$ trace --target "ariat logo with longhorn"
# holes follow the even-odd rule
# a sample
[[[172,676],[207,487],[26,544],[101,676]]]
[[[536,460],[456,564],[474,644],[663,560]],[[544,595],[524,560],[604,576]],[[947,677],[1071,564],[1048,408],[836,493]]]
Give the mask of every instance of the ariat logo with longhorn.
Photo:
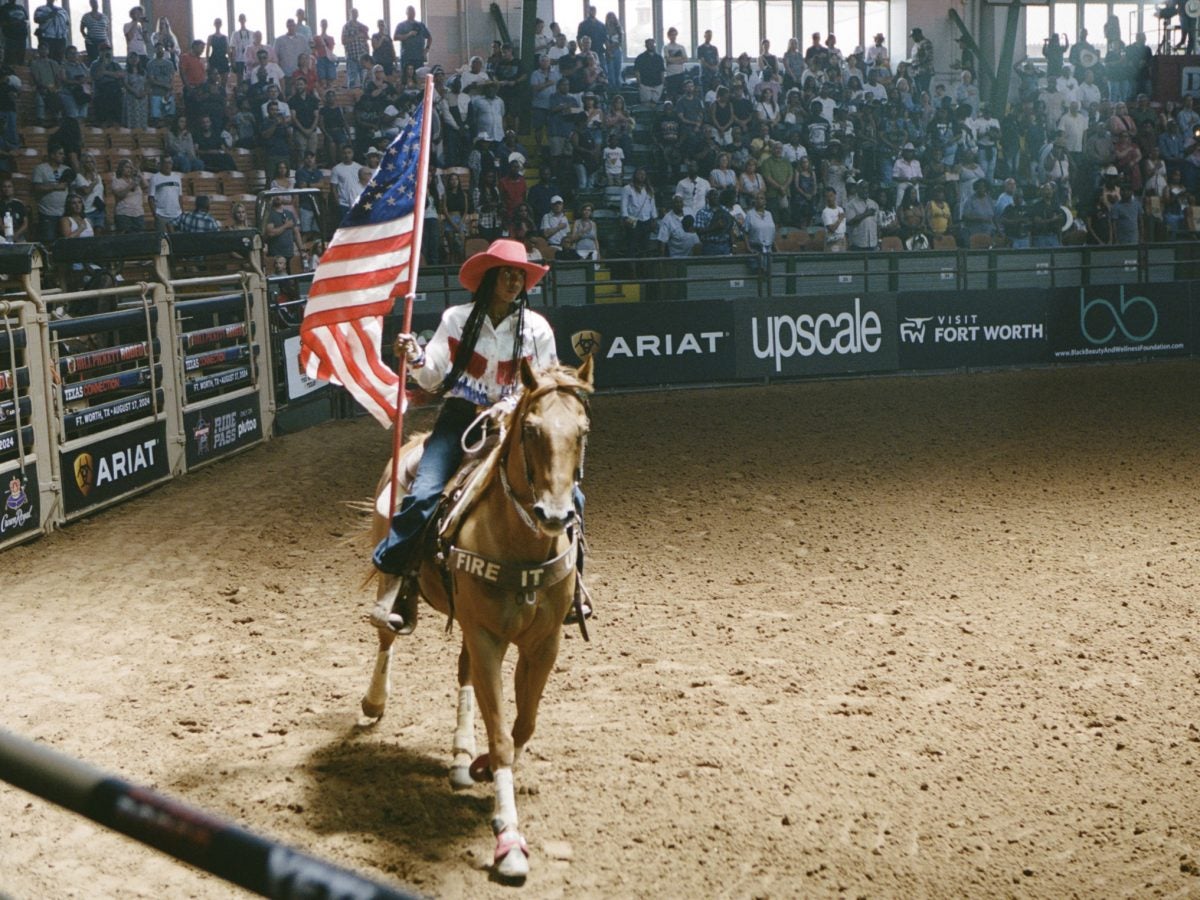
[[[584,330],[572,334],[572,347],[580,360],[584,361],[600,349],[602,338],[601,333],[591,330]]]

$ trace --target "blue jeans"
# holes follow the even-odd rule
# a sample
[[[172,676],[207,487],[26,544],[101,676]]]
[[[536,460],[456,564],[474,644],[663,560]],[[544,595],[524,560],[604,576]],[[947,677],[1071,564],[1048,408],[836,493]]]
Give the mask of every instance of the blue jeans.
[[[1061,241],[1058,234],[1039,234],[1032,237],[1032,246],[1036,248],[1052,248],[1061,246]]]
[[[406,573],[414,565],[417,541],[434,514],[444,488],[462,461],[463,454],[461,443],[463,435],[477,414],[474,405],[464,400],[452,398],[444,403],[432,432],[426,440],[411,490],[403,499],[391,523],[387,537],[378,545],[373,554],[373,563],[381,572],[397,575]]]

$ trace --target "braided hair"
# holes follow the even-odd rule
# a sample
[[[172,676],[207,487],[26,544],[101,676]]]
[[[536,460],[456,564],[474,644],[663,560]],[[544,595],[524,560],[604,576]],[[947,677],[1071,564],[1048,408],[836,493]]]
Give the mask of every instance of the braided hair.
[[[477,343],[500,272],[500,267],[496,266],[485,272],[473,296],[473,308],[464,326],[463,333],[452,363],[451,369],[435,393],[444,394],[450,390],[466,370]],[[514,377],[519,368],[522,351],[524,328],[524,316],[528,301],[526,290],[523,286],[514,302],[517,316],[511,359]]]

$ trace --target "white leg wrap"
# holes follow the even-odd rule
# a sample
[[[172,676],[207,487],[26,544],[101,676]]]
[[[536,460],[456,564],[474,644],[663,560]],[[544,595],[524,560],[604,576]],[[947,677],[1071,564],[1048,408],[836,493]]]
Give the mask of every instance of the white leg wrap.
[[[504,826],[517,827],[518,821],[515,800],[513,774],[513,770],[507,767],[494,770],[493,774],[496,800],[495,818],[500,820]]]
[[[367,702],[381,707],[386,703],[390,693],[390,667],[392,659],[392,649],[390,645],[386,651],[382,650],[377,653],[377,657],[371,681],[365,698]]]
[[[474,731],[475,697],[473,687],[468,685],[459,689],[457,713],[457,726],[454,734],[453,749],[454,753],[465,753],[473,757],[476,751]]]

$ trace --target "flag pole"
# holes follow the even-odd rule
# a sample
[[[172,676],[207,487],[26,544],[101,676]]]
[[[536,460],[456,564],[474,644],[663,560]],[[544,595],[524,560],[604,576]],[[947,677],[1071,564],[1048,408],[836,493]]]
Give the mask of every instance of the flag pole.
[[[422,124],[416,183],[414,193],[412,244],[410,251],[409,277],[404,289],[404,307],[401,329],[401,333],[410,333],[412,325],[412,310],[417,283],[422,243],[430,155],[432,112],[434,90],[432,74],[426,74],[425,81]],[[394,517],[398,505],[399,489],[399,458],[403,440],[403,428],[404,404],[407,375],[407,355],[402,353],[398,359],[398,382],[393,437],[390,506],[389,518]]]

